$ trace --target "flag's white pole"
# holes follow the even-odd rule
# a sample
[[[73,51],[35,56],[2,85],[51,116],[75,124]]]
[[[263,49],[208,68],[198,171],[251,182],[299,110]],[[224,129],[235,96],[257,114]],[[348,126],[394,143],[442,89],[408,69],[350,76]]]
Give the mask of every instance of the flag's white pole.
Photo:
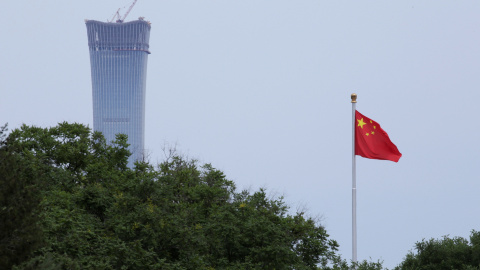
[[[356,102],[357,96],[355,93],[351,95],[352,111],[352,261],[357,263],[357,236],[356,215],[356,167],[355,144],[355,122]]]

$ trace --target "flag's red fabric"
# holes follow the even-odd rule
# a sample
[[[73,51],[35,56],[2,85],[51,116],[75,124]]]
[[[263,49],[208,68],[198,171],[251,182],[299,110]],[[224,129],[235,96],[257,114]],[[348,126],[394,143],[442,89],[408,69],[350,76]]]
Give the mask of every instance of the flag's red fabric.
[[[390,160],[396,162],[399,160],[402,155],[391,141],[387,133],[382,129],[378,123],[363,115],[360,112],[356,111],[355,132],[355,154],[367,158],[371,159]]]

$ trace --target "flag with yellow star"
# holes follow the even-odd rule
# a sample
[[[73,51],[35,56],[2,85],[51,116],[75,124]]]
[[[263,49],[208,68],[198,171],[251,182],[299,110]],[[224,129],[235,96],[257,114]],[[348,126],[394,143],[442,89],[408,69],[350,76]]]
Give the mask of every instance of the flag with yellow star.
[[[355,154],[363,157],[371,159],[390,160],[396,162],[399,160],[402,155],[398,150],[395,144],[392,143],[387,133],[382,129],[378,123],[363,115],[360,112],[356,111],[355,136]]]

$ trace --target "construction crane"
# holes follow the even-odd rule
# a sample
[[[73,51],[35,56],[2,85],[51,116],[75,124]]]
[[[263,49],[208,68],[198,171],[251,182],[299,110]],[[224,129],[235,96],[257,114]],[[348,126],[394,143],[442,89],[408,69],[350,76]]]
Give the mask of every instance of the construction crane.
[[[126,18],[138,0],[134,0],[134,1],[130,6],[126,13],[125,13],[123,17],[121,17],[119,12],[121,8],[118,9],[112,18],[109,22],[114,22],[115,18],[117,19],[116,22],[118,23],[122,23]]]
[[[121,8],[118,8],[118,9],[110,21],[106,20],[109,22],[113,22],[116,17],[119,19],[120,17],[119,12]]]
[[[134,1],[129,8],[121,20],[123,22],[132,9],[135,4],[136,4],[137,0],[134,0]]]

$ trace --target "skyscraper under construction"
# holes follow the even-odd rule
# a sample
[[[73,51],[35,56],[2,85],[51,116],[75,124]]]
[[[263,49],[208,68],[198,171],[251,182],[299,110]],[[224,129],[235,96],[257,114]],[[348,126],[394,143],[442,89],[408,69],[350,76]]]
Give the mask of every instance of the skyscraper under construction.
[[[93,107],[93,130],[102,132],[108,143],[115,139],[116,134],[122,133],[127,135],[132,155],[128,160],[129,167],[133,167],[133,162],[142,158],[144,154],[145,120],[145,108],[147,61],[149,53],[149,39],[151,26],[149,22],[139,18],[139,20],[128,22],[119,19],[115,22],[103,22],[91,20],[86,20],[91,68]]]

